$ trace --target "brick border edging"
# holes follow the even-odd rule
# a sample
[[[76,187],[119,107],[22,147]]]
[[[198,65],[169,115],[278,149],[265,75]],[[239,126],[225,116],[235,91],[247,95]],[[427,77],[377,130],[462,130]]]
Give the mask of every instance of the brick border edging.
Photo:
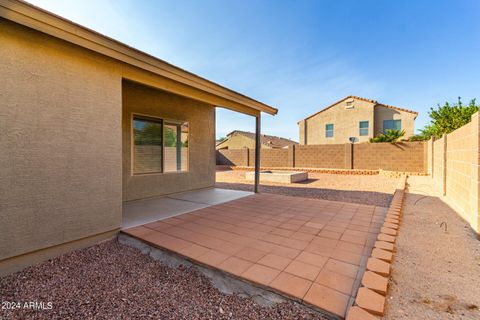
[[[394,171],[379,169],[347,169],[325,168],[311,168],[289,167],[260,167],[260,170],[270,170],[293,171],[302,171],[312,173],[324,173],[346,175],[380,175],[389,177],[398,178],[407,175],[425,176],[429,174],[425,173],[415,172],[408,172]],[[236,171],[253,171],[255,167],[245,166],[239,166],[217,165],[217,167],[221,167],[223,169],[227,168]]]
[[[323,173],[340,174],[363,175],[378,175],[380,170],[368,170],[346,169],[322,168],[308,168],[286,167],[260,167],[260,170],[269,170],[292,171],[301,171],[313,173]],[[253,171],[255,167],[239,166],[231,166],[230,168],[235,171]]]
[[[385,309],[386,296],[393,257],[395,253],[395,242],[403,210],[406,182],[407,176],[403,175],[398,184],[382,227],[376,241],[370,257],[367,263],[366,270],[361,281],[361,286],[358,290],[355,300],[355,304],[348,310],[346,320],[373,320],[378,318],[374,315],[383,316]]]

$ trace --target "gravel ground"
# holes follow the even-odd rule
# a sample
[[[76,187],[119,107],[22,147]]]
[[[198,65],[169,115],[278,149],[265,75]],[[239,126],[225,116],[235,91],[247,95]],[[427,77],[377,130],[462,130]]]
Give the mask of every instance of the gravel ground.
[[[9,276],[0,279],[0,301],[35,301],[52,302],[52,308],[48,310],[33,310],[23,309],[11,311],[0,310],[0,319],[144,319],[148,318],[159,319],[323,319],[319,314],[310,313],[308,309],[289,303],[278,304],[270,308],[258,306],[253,300],[235,295],[222,294],[211,285],[209,280],[192,268],[181,267],[174,269],[165,266],[134,249],[120,244],[113,240],[89,248],[72,252]]]
[[[267,182],[261,182],[260,189],[261,192],[322,199],[366,204],[387,207],[389,204],[399,179],[376,175],[346,175],[319,173],[309,173],[309,180],[304,182],[288,184],[283,184]],[[220,170],[216,172],[216,186],[220,188],[249,191],[253,191],[253,182],[245,180],[245,172],[233,170],[228,171]]]
[[[392,279],[388,295],[385,319],[393,320],[414,319],[480,319],[480,243],[466,222],[461,219],[453,210],[436,197],[433,191],[430,177],[409,177],[407,181],[409,185],[404,216],[397,241],[397,252],[393,266]]]

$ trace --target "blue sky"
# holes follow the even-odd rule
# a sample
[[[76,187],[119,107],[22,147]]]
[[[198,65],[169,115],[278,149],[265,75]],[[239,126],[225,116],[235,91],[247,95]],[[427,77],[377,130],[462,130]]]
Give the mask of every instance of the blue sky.
[[[416,122],[416,129],[422,128],[427,121],[429,108],[445,101],[455,101],[460,95],[465,102],[476,97],[480,99],[480,22],[480,0],[393,1],[379,0],[344,1],[308,1],[190,0],[147,0],[29,0],[34,4],[242,93],[280,109],[278,116],[263,116],[263,132],[298,140],[298,130],[296,122],[347,95],[356,95],[420,112]],[[217,113],[217,138],[235,129],[254,131],[254,118],[221,109]]]

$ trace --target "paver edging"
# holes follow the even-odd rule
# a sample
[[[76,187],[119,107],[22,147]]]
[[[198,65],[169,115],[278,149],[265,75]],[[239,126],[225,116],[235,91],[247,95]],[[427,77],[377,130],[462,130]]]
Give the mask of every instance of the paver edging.
[[[323,317],[333,320],[341,320],[339,316],[327,310],[318,307],[303,300],[253,280],[244,278],[180,253],[158,245],[129,233],[122,231],[117,237],[117,241],[125,245],[135,248],[148,255],[154,259],[162,262],[171,267],[176,267],[183,265],[196,268],[202,274],[208,278],[217,289],[224,293],[229,294],[235,293],[252,297],[254,301],[264,306],[268,306],[277,303],[281,303],[289,301],[307,308],[313,312],[319,314]],[[231,285],[226,282],[233,282]]]
[[[388,285],[379,288],[379,282],[384,284],[388,282],[390,276],[391,266],[395,253],[395,244],[402,217],[407,175],[403,175],[400,179],[390,205],[382,227],[367,264],[366,271],[362,279],[362,285],[358,290],[354,305],[347,312],[346,320],[377,319],[377,316],[382,316],[385,310],[386,296],[388,289]]]
[[[353,169],[331,168],[323,168],[301,167],[265,167],[261,166],[259,170],[270,170],[293,171],[304,171],[312,173],[325,173],[347,175],[379,175],[394,178],[401,178],[404,176],[412,176],[410,175],[419,176],[427,176],[429,173],[419,172],[409,172],[397,171],[378,169]],[[255,167],[249,166],[240,166],[220,165],[216,165],[223,169],[229,169],[237,171],[253,171]]]

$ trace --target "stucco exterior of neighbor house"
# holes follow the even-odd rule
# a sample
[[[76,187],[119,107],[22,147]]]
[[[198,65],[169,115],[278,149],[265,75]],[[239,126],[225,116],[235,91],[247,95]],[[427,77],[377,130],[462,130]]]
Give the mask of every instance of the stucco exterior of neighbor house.
[[[252,116],[259,124],[261,112],[275,115],[276,109],[165,62],[96,32],[26,3],[12,0],[0,0],[0,71],[2,82],[0,89],[0,206],[0,274],[6,274],[70,250],[87,246],[115,236],[122,226],[122,205],[129,201],[185,191],[213,187],[215,180],[215,107],[222,107]]]
[[[216,150],[225,149],[245,149],[243,148],[254,149],[255,147],[255,133],[237,130],[230,132],[224,140],[220,141],[216,144]],[[287,148],[292,145],[297,145],[298,143],[292,140],[280,137],[262,134],[260,138],[261,146],[262,149],[272,149]]]
[[[303,145],[334,144],[348,143],[350,137],[354,137],[356,142],[367,142],[374,137],[388,129],[396,129],[405,130],[405,136],[402,138],[407,139],[414,135],[414,122],[418,114],[417,112],[384,104],[374,100],[353,96],[348,96],[332,104],[318,112],[298,122],[299,130],[299,142]]]

